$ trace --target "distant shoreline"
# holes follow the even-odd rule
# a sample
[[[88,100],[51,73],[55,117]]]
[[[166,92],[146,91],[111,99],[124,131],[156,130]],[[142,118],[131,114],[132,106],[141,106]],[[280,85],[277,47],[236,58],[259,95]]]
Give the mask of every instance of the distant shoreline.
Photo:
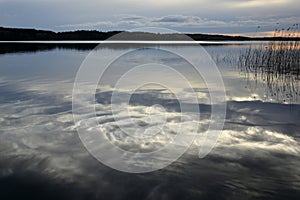
[[[93,30],[82,30],[61,32],[57,32],[46,30],[27,29],[17,28],[8,28],[0,27],[0,42],[34,42],[45,43],[50,42],[54,43],[56,42],[63,43],[61,42],[69,43],[67,42],[76,43],[95,43],[93,44],[108,42],[104,40],[106,40],[122,32],[120,31],[116,31],[104,32]],[[122,38],[118,38],[115,42],[118,43],[130,43],[135,44],[143,42],[144,43],[148,42],[153,43],[169,43],[167,44],[176,43],[204,43],[208,41],[217,43],[229,41],[245,41],[243,42],[252,41],[291,41],[300,40],[299,36],[298,38],[285,37],[259,37],[231,36],[226,35],[206,34],[197,33],[193,34],[181,34],[177,33],[171,34],[163,34],[140,32],[123,32]],[[191,38],[191,41],[187,41],[183,35],[185,35]],[[111,41],[111,43],[115,41]]]
[[[263,41],[256,40],[250,41],[252,40],[246,41],[236,41],[238,40],[230,41],[201,41],[135,41],[107,40],[97,41],[83,40],[79,41],[75,40],[61,40],[53,41],[48,40],[42,41],[35,41],[27,40],[21,41],[15,40],[17,41],[0,41],[1,44],[23,44],[21,43],[32,44],[162,44],[173,45],[171,44],[178,45],[199,44],[208,45],[212,45],[217,44],[215,45],[230,44],[251,44],[258,43],[260,44],[269,42],[269,40]]]

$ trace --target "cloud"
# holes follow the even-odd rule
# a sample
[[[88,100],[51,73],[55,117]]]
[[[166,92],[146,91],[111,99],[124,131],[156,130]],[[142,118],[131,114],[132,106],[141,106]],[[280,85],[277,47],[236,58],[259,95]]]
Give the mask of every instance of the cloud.
[[[184,16],[167,16],[163,17],[160,17],[162,18],[158,19],[155,21],[153,22],[158,22],[169,23],[173,23],[173,22],[177,23],[181,23],[189,21],[189,18],[188,18]]]
[[[144,0],[142,4],[146,4],[150,6],[161,7],[161,6],[170,8],[173,7],[177,7],[182,6],[180,7],[191,6],[196,6],[194,5],[200,6],[213,5],[216,7],[222,6],[226,6],[244,8],[259,7],[270,6],[274,6],[286,4],[289,4],[293,2],[293,0],[213,0],[209,1],[205,0],[188,0],[184,1],[178,0]],[[134,4],[140,4],[141,2],[137,0],[121,0],[119,1],[123,3]]]
[[[174,7],[175,6],[186,5],[195,4],[199,3],[199,0],[184,0],[186,1],[178,0],[144,0],[143,3],[144,4],[146,4],[154,6]],[[142,2],[138,0],[118,0],[121,2],[127,3],[131,3],[138,4]],[[202,1],[204,0],[200,0],[200,2]]]
[[[62,30],[80,28],[89,28],[105,30],[121,30],[139,27],[152,26],[165,26],[172,27],[178,31],[195,32],[195,31],[224,32],[229,31],[233,32],[254,31],[253,26],[239,21],[239,17],[244,17],[250,19],[255,18],[258,24],[268,22],[270,18],[278,19],[285,18],[289,16],[299,17],[297,6],[300,3],[294,0],[284,1],[257,1],[246,0],[242,1],[232,0],[213,0],[209,1],[205,0],[173,1],[152,1],[148,0],[144,1],[131,0],[103,1],[90,0],[88,3],[77,0],[71,4],[68,0],[58,1],[40,0],[24,1],[17,0],[1,2],[0,10],[1,26],[34,27],[41,29],[47,29]],[[131,13],[126,17],[120,15]],[[52,16],[50,21],[48,16]],[[191,19],[183,19],[187,17]]]
[[[277,5],[275,6],[282,5],[289,3],[291,2],[288,0],[243,0],[245,1],[240,1],[233,4],[233,6],[238,7],[245,8],[258,7],[262,7],[270,5],[272,6]]]
[[[118,15],[114,16],[113,20],[95,22],[91,22],[76,24],[68,24],[57,26],[60,28],[71,28],[76,29],[84,28],[97,29],[105,27],[111,29],[118,29],[118,27],[122,27],[128,29],[139,27],[158,27],[175,28],[173,29],[182,28],[180,29],[189,28],[199,29],[208,28],[222,29],[224,30],[232,28],[238,28],[243,27],[245,30],[247,27],[254,32],[259,25],[261,27],[260,31],[265,32],[272,31],[279,26],[285,28],[291,26],[291,25],[300,21],[300,17],[284,17],[280,18],[272,17],[262,20],[256,17],[239,17],[235,19],[227,20],[220,20],[187,15],[169,15],[158,17],[150,17],[135,15]],[[243,32],[242,30],[239,32]]]
[[[205,18],[201,18],[196,16],[172,15],[160,17],[148,17],[133,15],[121,15],[117,17],[116,21],[108,21],[94,22],[90,22],[78,24],[72,24],[60,25],[59,28],[64,28],[68,27],[77,28],[89,27],[90,28],[99,26],[103,25],[104,26],[116,27],[121,26],[135,27],[156,26],[180,27],[208,27],[223,26],[227,23],[223,21],[214,20],[210,20]]]

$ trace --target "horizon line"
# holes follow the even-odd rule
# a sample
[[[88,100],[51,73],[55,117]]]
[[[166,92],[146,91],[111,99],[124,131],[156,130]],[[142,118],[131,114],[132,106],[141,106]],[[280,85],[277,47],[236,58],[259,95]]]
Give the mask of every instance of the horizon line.
[[[51,44],[249,44],[267,42],[269,41],[250,40],[248,41],[228,41],[230,40],[224,41],[212,41],[214,40],[208,41],[159,41],[155,41],[145,40],[147,41],[141,40],[51,40],[53,41],[47,40],[38,40],[40,41],[31,40],[25,41],[27,40],[19,41],[15,40],[17,41],[0,41],[0,43],[22,43]]]

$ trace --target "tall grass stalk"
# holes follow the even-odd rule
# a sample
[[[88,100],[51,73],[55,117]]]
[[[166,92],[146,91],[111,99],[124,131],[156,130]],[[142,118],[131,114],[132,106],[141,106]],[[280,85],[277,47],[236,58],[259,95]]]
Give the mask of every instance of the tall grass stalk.
[[[271,98],[280,101],[295,101],[299,97],[300,65],[300,56],[299,25],[295,23],[293,26],[287,29],[275,29],[273,37],[275,38],[267,43],[262,43],[258,45],[252,45],[240,54],[238,61],[238,66],[240,70],[247,73],[249,77],[255,80],[255,82],[260,81],[264,82],[269,91],[267,93],[267,98]],[[283,41],[278,41],[278,38],[283,38]]]

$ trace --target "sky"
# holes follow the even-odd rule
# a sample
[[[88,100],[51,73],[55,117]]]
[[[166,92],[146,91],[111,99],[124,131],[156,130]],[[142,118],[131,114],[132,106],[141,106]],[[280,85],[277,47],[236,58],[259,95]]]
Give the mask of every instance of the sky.
[[[260,28],[257,32],[270,32],[277,28],[287,28],[297,23],[300,23],[300,0],[183,0],[85,0],[87,1],[78,0],[0,0],[0,26],[9,27],[26,27],[59,31],[82,29],[87,29],[107,31],[112,30],[125,30],[144,27],[160,27],[167,28],[182,32],[222,33],[235,34],[251,34],[255,36],[258,25]]]

